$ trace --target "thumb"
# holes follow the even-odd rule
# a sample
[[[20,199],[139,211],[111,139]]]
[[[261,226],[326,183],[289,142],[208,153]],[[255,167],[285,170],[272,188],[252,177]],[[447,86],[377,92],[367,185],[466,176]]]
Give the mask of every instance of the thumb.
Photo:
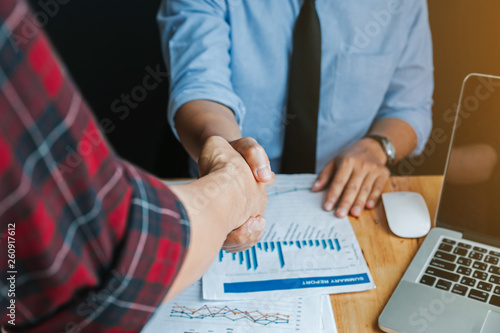
[[[255,139],[248,137],[233,141],[230,143],[236,151],[240,153],[246,161],[252,171],[255,178],[258,182],[265,183],[273,183],[275,179],[275,174],[271,170],[269,159],[263,147],[259,145]]]

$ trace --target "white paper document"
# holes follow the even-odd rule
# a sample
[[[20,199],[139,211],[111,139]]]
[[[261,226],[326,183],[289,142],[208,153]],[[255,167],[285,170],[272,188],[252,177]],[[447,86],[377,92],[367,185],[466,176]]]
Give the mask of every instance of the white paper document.
[[[162,304],[141,332],[146,333],[185,333],[189,332],[204,333],[247,333],[262,332],[283,333],[302,332],[311,333],[326,332],[330,333],[336,332],[336,328],[329,296],[302,297],[277,299],[263,298],[258,300],[236,301],[207,301],[202,299],[201,281],[199,281],[166,304]]]
[[[369,290],[375,286],[352,227],[348,218],[336,218],[332,212],[327,212],[322,209],[324,192],[315,193],[310,190],[316,175],[278,175],[276,184],[268,189],[268,203],[265,216],[267,221],[266,230],[260,242],[250,249],[243,252],[233,254],[222,250],[203,278],[203,298],[213,300],[226,300],[253,299],[261,297],[274,298],[320,294],[328,294]]]

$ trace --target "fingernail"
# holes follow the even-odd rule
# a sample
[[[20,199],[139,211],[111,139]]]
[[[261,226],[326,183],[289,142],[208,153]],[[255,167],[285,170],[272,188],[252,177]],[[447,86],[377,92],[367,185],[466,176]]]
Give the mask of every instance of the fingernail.
[[[344,208],[338,208],[337,211],[337,215],[340,217],[345,217],[347,214],[347,210]]]
[[[360,215],[362,211],[361,207],[357,206],[355,206],[354,208],[353,206],[352,213],[354,216],[358,216]]]
[[[325,210],[330,211],[333,209],[334,203],[332,202],[327,202],[325,205]]]
[[[272,177],[272,173],[269,165],[265,165],[256,169],[256,173],[258,177],[262,180],[270,180]]]
[[[259,230],[257,229],[258,219],[256,218],[252,218],[250,222],[249,223],[247,228],[249,233],[252,234],[257,231]]]
[[[367,203],[367,207],[369,208],[373,208],[375,206],[375,202],[373,200],[369,200]]]
[[[319,187],[320,186],[320,182],[318,181],[316,181],[313,185],[313,189],[315,189]]]
[[[256,227],[257,229],[255,230],[259,231],[264,230],[266,225],[266,219],[263,217],[258,217],[257,220]]]
[[[249,222],[248,228],[248,232],[251,234],[258,232],[264,229],[266,224],[266,222],[265,218],[261,217],[256,217],[258,218],[252,218],[251,222]]]

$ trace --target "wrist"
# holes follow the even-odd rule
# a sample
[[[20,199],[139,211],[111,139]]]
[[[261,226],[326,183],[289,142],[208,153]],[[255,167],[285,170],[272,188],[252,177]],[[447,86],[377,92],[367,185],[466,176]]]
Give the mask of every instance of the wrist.
[[[183,204],[185,207],[190,220],[211,225],[213,231],[217,233],[220,237],[221,242],[223,242],[228,233],[234,229],[231,222],[231,209],[235,205],[233,196],[227,194],[233,192],[229,187],[234,185],[227,181],[222,171],[215,171],[207,175],[188,184],[172,186],[170,188]]]
[[[385,155],[385,166],[390,166],[394,164],[396,157],[396,153],[395,148],[391,141],[386,137],[382,135],[376,134],[369,134],[365,137],[371,139],[377,143]]]
[[[366,137],[361,140],[361,141],[370,152],[373,157],[382,165],[386,165],[388,161],[388,157],[384,149],[380,143],[376,140],[370,137]]]

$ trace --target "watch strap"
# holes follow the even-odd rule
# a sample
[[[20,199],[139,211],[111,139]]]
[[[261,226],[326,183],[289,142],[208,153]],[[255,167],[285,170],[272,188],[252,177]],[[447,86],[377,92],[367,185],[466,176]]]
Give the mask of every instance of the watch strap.
[[[394,164],[395,158],[395,149],[391,141],[385,137],[380,135],[374,134],[370,134],[365,137],[370,138],[371,138],[378,142],[381,146],[387,157],[386,166],[391,166]]]

